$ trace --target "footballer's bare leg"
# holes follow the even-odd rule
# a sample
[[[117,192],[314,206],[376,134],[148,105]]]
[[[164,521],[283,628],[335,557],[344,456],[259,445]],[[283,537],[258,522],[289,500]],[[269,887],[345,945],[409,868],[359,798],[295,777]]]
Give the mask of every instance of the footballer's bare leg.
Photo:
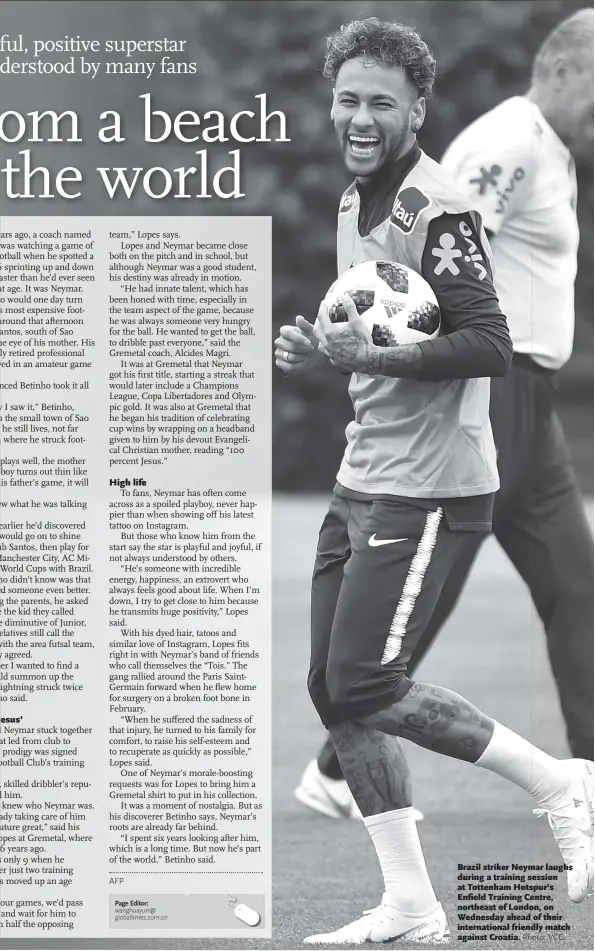
[[[449,689],[419,682],[412,682],[407,693],[401,700],[381,711],[362,718],[362,723],[388,734],[402,737],[433,751],[472,763],[476,762],[485,751],[493,735],[495,721],[481,713],[474,705]]]
[[[376,851],[384,878],[384,893],[380,905],[360,918],[335,932],[312,936],[305,941],[314,944],[332,944],[378,942],[405,937],[415,940],[427,939],[432,943],[448,940],[448,928],[445,916],[433,890],[426,868],[411,804],[411,786],[408,766],[400,740],[359,723],[344,722],[329,728],[344,776],[363,815],[363,819]]]
[[[411,684],[403,698],[381,711],[361,718],[363,724],[391,735],[405,738],[427,749],[483,767],[518,785],[532,796],[538,807],[535,814],[547,816],[566,865],[571,867],[568,873],[568,893],[572,901],[579,902],[593,892],[593,764],[583,760],[557,760],[487,716],[458,694],[446,688],[416,682]]]
[[[352,722],[347,722],[330,728],[329,732],[332,738],[342,771],[352,794],[364,818],[393,810],[411,807],[412,799],[410,773],[400,739],[364,725]]]

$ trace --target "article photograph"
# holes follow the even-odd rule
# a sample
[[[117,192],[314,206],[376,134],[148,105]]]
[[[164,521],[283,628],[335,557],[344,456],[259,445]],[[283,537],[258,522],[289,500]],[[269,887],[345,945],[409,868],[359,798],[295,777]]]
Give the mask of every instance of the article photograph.
[[[39,0],[0,2],[0,440],[0,949],[186,949],[288,951],[306,946],[586,951],[594,945],[593,595],[593,7],[576,0]]]

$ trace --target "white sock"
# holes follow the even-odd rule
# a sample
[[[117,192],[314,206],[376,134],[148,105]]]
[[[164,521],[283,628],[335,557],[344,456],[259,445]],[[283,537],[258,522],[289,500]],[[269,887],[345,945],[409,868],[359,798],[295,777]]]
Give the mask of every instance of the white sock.
[[[405,914],[420,916],[433,912],[438,903],[429,878],[422,851],[412,807],[407,807],[363,818],[376,850],[384,878],[386,899],[388,903]]]
[[[526,791],[543,807],[550,807],[558,805],[566,798],[569,778],[565,761],[561,761],[550,756],[496,721],[493,734],[486,749],[476,762],[478,766],[488,769],[509,780]]]

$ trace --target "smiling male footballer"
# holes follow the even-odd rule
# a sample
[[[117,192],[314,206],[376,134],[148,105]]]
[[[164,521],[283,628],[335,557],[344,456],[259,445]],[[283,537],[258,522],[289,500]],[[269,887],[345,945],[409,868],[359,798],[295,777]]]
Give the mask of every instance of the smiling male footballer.
[[[418,271],[432,286],[442,313],[442,336],[422,343],[376,348],[351,298],[344,298],[349,327],[333,325],[323,304],[315,328],[300,315],[293,326],[282,327],[275,343],[277,365],[287,373],[302,372],[321,358],[350,373],[354,420],[346,427],[347,445],[329,510],[320,533],[312,586],[311,662],[308,683],[311,698],[334,743],[342,771],[376,849],[384,880],[384,892],[378,908],[338,930],[305,939],[313,945],[394,941],[447,941],[449,927],[428,875],[413,814],[409,771],[400,738],[492,771],[518,785],[533,797],[539,814],[546,814],[567,866],[570,900],[581,902],[593,888],[591,763],[554,759],[485,714],[451,690],[407,678],[408,660],[429,622],[447,577],[480,533],[490,531],[494,495],[499,483],[489,412],[490,378],[505,375],[511,364],[512,344],[492,281],[490,252],[480,216],[446,171],[421,151],[415,137],[422,125],[435,74],[435,58],[417,32],[406,26],[370,18],[349,23],[328,39],[324,75],[334,83],[332,117],[345,164],[355,179],[339,203],[338,272],[367,260],[393,261]]]

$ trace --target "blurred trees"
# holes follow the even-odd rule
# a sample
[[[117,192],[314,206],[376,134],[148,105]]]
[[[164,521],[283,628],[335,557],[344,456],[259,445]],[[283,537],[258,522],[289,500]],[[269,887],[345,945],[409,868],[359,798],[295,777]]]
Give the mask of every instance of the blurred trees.
[[[244,146],[242,153],[246,199],[198,202],[191,209],[175,206],[175,213],[272,215],[274,232],[274,319],[276,327],[300,312],[312,318],[325,291],[335,277],[335,224],[338,199],[349,180],[342,166],[329,117],[331,93],[329,83],[320,76],[326,36],[348,20],[373,15],[416,25],[436,55],[439,78],[420,140],[425,151],[438,160],[451,139],[474,118],[507,97],[527,91],[534,53],[551,28],[585,3],[566,0],[416,0],[412,2],[366,0],[262,2],[258,0],[205,0],[197,2],[144,3],[151,35],[185,36],[188,40],[188,59],[198,60],[198,77],[162,83],[156,93],[160,102],[173,110],[219,108],[228,115],[252,106],[255,95],[266,92],[269,110],[278,109],[286,113],[291,142]],[[330,488],[343,443],[343,430],[349,414],[345,377],[328,373],[315,380],[286,380],[274,369],[275,482],[278,488]],[[591,164],[579,167],[581,233],[580,266],[577,288],[577,356],[562,376],[563,393],[579,402],[589,398],[591,376],[593,271],[593,170]],[[195,95],[189,96],[190,85],[195,83]]]

